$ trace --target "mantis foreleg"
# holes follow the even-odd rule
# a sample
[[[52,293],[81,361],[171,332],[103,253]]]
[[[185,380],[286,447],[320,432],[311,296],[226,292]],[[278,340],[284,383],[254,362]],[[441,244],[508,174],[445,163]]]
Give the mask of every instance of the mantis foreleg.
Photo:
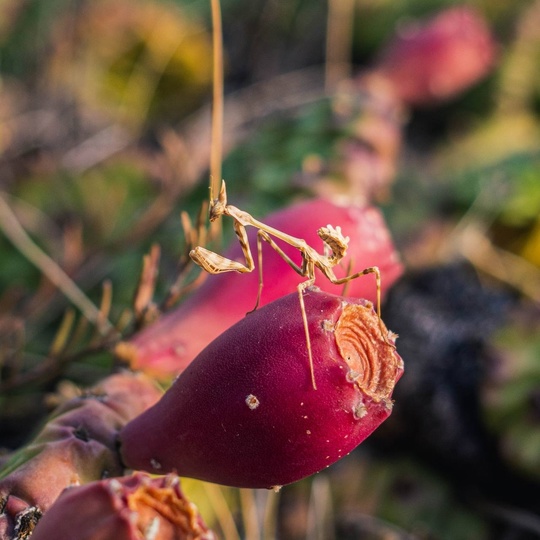
[[[245,260],[245,264],[225,257],[207,249],[199,245],[190,252],[190,256],[196,264],[200,266],[206,271],[212,274],[216,274],[233,271],[241,273],[248,273],[253,271],[255,267],[254,261],[250,249],[246,231],[244,226],[237,221],[234,221],[234,229],[240,243]]]

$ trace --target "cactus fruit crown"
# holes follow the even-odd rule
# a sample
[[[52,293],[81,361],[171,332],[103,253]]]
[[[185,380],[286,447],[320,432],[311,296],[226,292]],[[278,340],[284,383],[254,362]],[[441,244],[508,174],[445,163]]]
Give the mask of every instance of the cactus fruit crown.
[[[394,387],[398,372],[403,369],[402,359],[396,354],[381,354],[381,347],[389,347],[383,340],[382,345],[379,336],[382,323],[375,317],[366,317],[363,313],[367,311],[372,311],[372,307],[368,305],[351,304],[345,303],[342,314],[336,324],[335,331],[336,343],[340,354],[349,367],[349,377],[362,391],[376,402],[384,401],[390,403],[389,399]],[[393,343],[397,336],[388,332],[388,337]],[[386,333],[386,328],[382,325],[383,329]]]

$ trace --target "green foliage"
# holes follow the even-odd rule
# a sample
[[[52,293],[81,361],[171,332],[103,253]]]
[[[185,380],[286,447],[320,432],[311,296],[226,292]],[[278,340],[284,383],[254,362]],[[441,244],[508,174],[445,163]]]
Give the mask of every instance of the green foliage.
[[[82,174],[77,175],[60,172],[48,177],[38,176],[21,181],[14,191],[14,196],[43,213],[61,228],[64,223],[74,222],[81,225],[86,246],[90,250],[105,247],[109,244],[113,244],[129,231],[156,192],[136,164],[128,160],[112,161],[103,167],[93,168]]]
[[[303,108],[295,114],[277,116],[264,121],[252,136],[230,154],[224,164],[224,176],[231,179],[231,185],[237,193],[252,194],[262,201],[266,198],[281,205],[294,194],[300,192],[302,188],[299,177],[302,172],[304,160],[308,157],[314,155],[324,160],[330,159],[335,153],[335,145],[342,131],[336,127],[332,115],[330,100],[324,100]],[[256,210],[266,212],[272,207],[268,204]]]
[[[496,365],[492,366],[493,374],[484,391],[483,407],[488,427],[500,437],[501,450],[510,464],[516,469],[540,479],[540,418],[538,408],[538,398],[540,386],[540,366],[538,362],[540,355],[540,339],[538,335],[538,322],[534,324],[517,322],[499,331],[493,342],[500,353]]]

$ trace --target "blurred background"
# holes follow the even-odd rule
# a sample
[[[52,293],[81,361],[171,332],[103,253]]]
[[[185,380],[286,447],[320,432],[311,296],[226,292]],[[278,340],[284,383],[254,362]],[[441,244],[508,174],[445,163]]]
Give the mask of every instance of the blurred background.
[[[234,204],[258,217],[296,201],[315,196],[340,198],[381,208],[404,265],[404,273],[387,294],[382,314],[388,327],[399,334],[398,348],[407,369],[396,391],[392,418],[355,452],[326,471],[275,493],[241,492],[185,480],[185,489],[223,538],[342,539],[524,539],[540,537],[540,1],[470,1],[459,4],[446,0],[222,0],[225,67],[224,177]],[[143,258],[155,243],[162,247],[155,297],[164,298],[185,263],[180,211],[187,211],[194,220],[207,194],[211,148],[212,54],[210,2],[199,0],[0,0],[0,446],[5,454],[25,443],[59,398],[100,379],[115,367],[110,342],[92,328],[99,316],[66,299],[80,291],[127,336],[138,329],[134,300]],[[60,287],[52,284],[61,267]],[[78,285],[73,292],[63,275]]]

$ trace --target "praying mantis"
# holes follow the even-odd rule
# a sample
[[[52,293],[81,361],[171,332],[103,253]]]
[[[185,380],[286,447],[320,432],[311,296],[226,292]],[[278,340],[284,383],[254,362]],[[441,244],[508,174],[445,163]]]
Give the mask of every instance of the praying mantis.
[[[382,324],[380,305],[381,278],[379,268],[374,266],[344,277],[338,278],[332,269],[346,256],[349,239],[343,235],[339,226],[335,227],[328,225],[319,229],[318,234],[324,244],[324,251],[322,255],[303,240],[292,236],[259,221],[248,213],[227,203],[226,183],[222,181],[219,195],[215,199],[210,192],[209,219],[211,223],[224,215],[232,218],[235,233],[240,243],[246,264],[222,256],[201,246],[195,247],[189,254],[192,260],[208,273],[215,274],[234,271],[241,273],[249,273],[255,269],[255,264],[247,236],[246,227],[251,226],[257,229],[257,243],[259,282],[259,287],[254,310],[259,306],[263,286],[262,267],[262,241],[267,242],[295,272],[308,279],[297,286],[306,340],[312,386],[316,389],[311,343],[303,294],[306,289],[315,283],[315,269],[318,268],[330,282],[337,285],[346,283],[363,275],[374,274],[376,279],[377,295],[377,312],[381,332],[384,342],[393,347],[395,346],[388,341],[387,335]],[[300,265],[296,264],[273,239],[273,237],[299,250],[302,260]]]
[[[259,305],[263,286],[262,259],[262,241],[268,243],[296,273],[308,279],[297,286],[298,293],[307,346],[312,386],[316,391],[313,357],[303,292],[315,283],[315,269],[318,268],[330,282],[337,285],[346,283],[363,275],[374,274],[376,279],[377,295],[377,312],[381,334],[385,343],[391,347],[396,348],[389,340],[382,321],[380,312],[381,296],[381,278],[379,268],[374,266],[341,278],[336,277],[333,269],[346,255],[349,239],[343,235],[339,226],[335,227],[329,225],[320,228],[317,232],[324,245],[324,251],[321,255],[304,240],[287,234],[263,223],[244,211],[227,203],[226,183],[223,179],[217,199],[212,196],[212,179],[220,178],[223,120],[223,78],[220,0],[211,0],[214,43],[214,94],[212,120],[212,143],[209,219],[211,223],[225,215],[233,218],[233,226],[244,256],[245,264],[222,256],[201,246],[197,246],[189,252],[190,259],[210,274],[216,274],[234,271],[241,273],[250,273],[256,268],[245,227],[251,226],[257,229],[257,245],[259,280],[259,285],[254,312]],[[301,257],[301,265],[296,264],[273,239],[275,238],[299,250]]]

